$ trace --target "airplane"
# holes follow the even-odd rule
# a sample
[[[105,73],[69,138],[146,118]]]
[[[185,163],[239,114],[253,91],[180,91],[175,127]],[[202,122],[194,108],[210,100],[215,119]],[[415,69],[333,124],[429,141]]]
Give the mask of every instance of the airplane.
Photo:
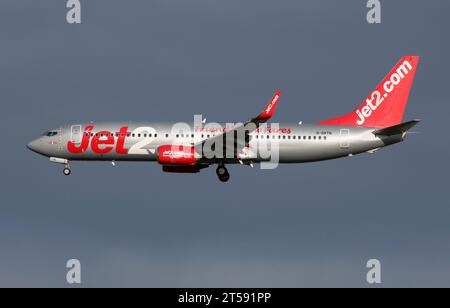
[[[407,55],[403,57],[375,89],[357,109],[345,115],[308,125],[304,123],[288,124],[265,123],[271,119],[277,107],[281,94],[278,89],[262,113],[243,124],[203,125],[205,121],[195,124],[152,123],[148,122],[140,123],[131,122],[91,123],[68,125],[47,132],[27,145],[30,150],[47,157],[52,162],[64,165],[63,174],[71,175],[70,161],[110,161],[114,166],[116,161],[144,161],[159,162],[164,172],[177,173],[196,173],[212,165],[217,165],[216,173],[220,181],[227,182],[231,177],[225,165],[230,164],[238,164],[250,166],[270,162],[273,155],[279,164],[314,162],[346,157],[364,153],[373,153],[381,148],[404,141],[408,131],[421,120],[402,122],[410,91],[420,57]],[[273,149],[271,156],[261,149]]]

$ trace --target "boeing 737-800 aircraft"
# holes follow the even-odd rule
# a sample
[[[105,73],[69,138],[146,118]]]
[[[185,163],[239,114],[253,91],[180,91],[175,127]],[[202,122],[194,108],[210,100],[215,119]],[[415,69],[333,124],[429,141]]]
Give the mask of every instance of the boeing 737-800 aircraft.
[[[357,109],[346,115],[310,125],[296,124],[267,124],[273,115],[282,93],[278,90],[263,112],[258,116],[243,124],[211,125],[202,121],[193,124],[135,123],[91,123],[70,125],[46,132],[44,135],[28,144],[30,150],[49,157],[51,162],[65,164],[64,175],[70,175],[69,161],[154,161],[160,163],[164,172],[187,173],[195,173],[211,165],[217,165],[217,175],[221,181],[226,182],[230,177],[225,165],[230,164],[250,165],[269,162],[282,163],[300,163],[327,160],[368,152],[372,153],[383,147],[403,141],[407,131],[420,121],[402,122],[410,90],[419,61],[418,56],[404,56],[387,76]]]

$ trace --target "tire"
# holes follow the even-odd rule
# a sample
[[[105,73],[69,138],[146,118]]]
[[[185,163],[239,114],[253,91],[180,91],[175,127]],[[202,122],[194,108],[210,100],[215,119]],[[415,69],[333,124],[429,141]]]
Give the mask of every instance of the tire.
[[[226,175],[227,173],[228,175],[228,172],[226,168],[224,167],[218,167],[216,171],[216,172],[218,176],[218,177],[222,177]]]
[[[218,177],[221,182],[225,182],[229,181],[230,177],[230,175],[227,169],[223,164],[219,164],[216,170],[216,173]]]
[[[71,170],[68,168],[64,168],[63,173],[63,174],[67,176],[71,174]]]
[[[219,180],[222,182],[228,182],[230,178],[230,175],[227,171],[226,174],[219,176]]]

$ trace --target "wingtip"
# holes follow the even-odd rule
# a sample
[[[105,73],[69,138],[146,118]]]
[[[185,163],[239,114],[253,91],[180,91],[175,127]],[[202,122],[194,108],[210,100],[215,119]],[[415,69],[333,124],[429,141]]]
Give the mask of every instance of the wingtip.
[[[257,118],[257,119],[266,121],[272,117],[274,113],[280,98],[281,94],[281,90],[278,89],[273,96],[269,103],[265,109]]]

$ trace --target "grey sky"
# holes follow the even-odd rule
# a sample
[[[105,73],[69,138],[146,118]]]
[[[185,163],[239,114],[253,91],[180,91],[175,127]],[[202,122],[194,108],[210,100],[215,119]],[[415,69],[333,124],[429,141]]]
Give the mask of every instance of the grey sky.
[[[79,257],[83,265],[83,286],[243,287],[365,286],[365,262],[373,257],[382,260],[384,286],[450,286],[450,212],[448,182],[448,97],[450,44],[448,38],[450,1],[382,1],[382,25],[370,25],[365,21],[366,1],[273,1],[249,0],[131,1],[103,0],[83,1],[83,25],[76,26],[65,24],[65,0],[3,0],[0,4],[0,89],[2,142],[0,168],[0,286],[65,286],[66,260]],[[405,117],[424,119],[405,143],[387,148],[375,154],[319,163],[283,166],[271,171],[232,166],[230,184],[218,183],[212,167],[195,176],[163,174],[156,163],[120,163],[115,169],[109,163],[73,163],[73,176],[63,177],[61,168],[26,150],[25,145],[45,130],[83,121],[124,120],[189,121],[200,112],[211,121],[242,121],[259,113],[277,87],[284,91],[274,122],[313,122],[352,111],[389,71],[399,58],[408,53],[422,56]]]

